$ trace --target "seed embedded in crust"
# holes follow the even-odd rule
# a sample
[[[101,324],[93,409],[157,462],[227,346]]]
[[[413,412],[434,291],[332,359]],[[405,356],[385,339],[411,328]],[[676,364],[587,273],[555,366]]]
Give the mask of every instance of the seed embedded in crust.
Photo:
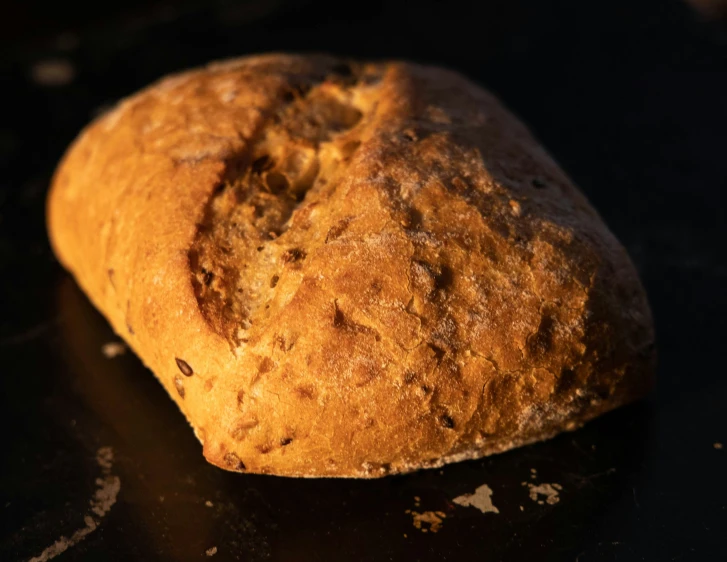
[[[448,429],[453,429],[455,425],[455,423],[453,419],[448,415],[445,414],[440,417],[440,421],[443,427],[447,428]]]
[[[411,129],[407,129],[402,132],[402,136],[407,140],[411,142],[415,142],[418,140],[418,136],[415,130],[410,128]]]
[[[306,252],[300,249],[296,248],[292,248],[287,250],[283,253],[281,258],[283,263],[288,263],[295,262],[306,258]]]
[[[194,374],[193,370],[187,362],[179,358],[175,358],[176,363],[179,369],[185,376],[190,377]]]
[[[174,379],[174,384],[178,394],[183,400],[185,397],[185,391],[182,377],[178,375],[176,375]]]
[[[227,466],[232,470],[241,471],[246,470],[246,467],[242,460],[238,456],[237,454],[233,453],[227,453],[224,457],[224,461]]]

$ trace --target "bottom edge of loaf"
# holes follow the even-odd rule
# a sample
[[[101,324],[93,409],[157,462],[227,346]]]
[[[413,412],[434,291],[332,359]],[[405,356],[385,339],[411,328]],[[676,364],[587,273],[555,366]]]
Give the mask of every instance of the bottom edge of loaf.
[[[596,409],[580,413],[577,417],[572,418],[565,416],[556,424],[550,424],[538,433],[473,447],[437,458],[419,462],[403,463],[398,466],[385,467],[363,464],[359,471],[342,471],[338,473],[310,471],[311,472],[283,471],[246,469],[234,470],[221,459],[205,457],[208,462],[214,466],[230,472],[291,478],[360,479],[373,479],[410,474],[417,471],[439,469],[446,465],[483,458],[551,439],[563,433],[575,432],[588,422],[604,414],[621,407],[644,399],[644,395],[629,397],[617,402],[603,403]],[[191,424],[198,441],[204,445],[198,431]]]

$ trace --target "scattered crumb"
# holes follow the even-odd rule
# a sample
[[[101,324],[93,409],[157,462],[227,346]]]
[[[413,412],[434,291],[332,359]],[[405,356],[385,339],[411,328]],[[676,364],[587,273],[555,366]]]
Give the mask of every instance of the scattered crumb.
[[[555,483],[552,484],[546,483],[541,485],[528,484],[530,492],[530,499],[536,502],[542,506],[545,502],[538,497],[543,496],[548,504],[553,505],[560,502],[559,493],[562,489],[562,485]]]
[[[405,534],[403,534],[404,538],[408,538],[408,536],[405,532]]]
[[[472,506],[484,513],[492,512],[493,513],[499,513],[499,510],[492,504],[492,496],[493,492],[486,483],[476,489],[474,493],[470,494],[465,494],[454,499],[453,502],[462,506]]]
[[[161,495],[160,494],[159,499],[160,503],[163,503],[165,499],[165,497]]]
[[[723,448],[723,444],[719,442],[715,442],[713,445],[714,449],[718,450],[722,450]]]
[[[213,503],[211,501],[207,500],[206,502],[205,500],[205,505],[208,507],[213,507]]]
[[[531,475],[530,477],[533,479],[537,478],[537,470],[534,468],[532,468],[530,469]]]
[[[75,77],[75,69],[72,63],[66,59],[47,59],[49,60],[40,61],[34,64],[31,69],[31,75],[34,82],[44,86],[62,86],[71,83]]]
[[[443,524],[443,519],[446,518],[446,514],[441,511],[426,511],[421,513],[410,510],[406,510],[405,513],[411,514],[413,519],[413,524],[415,528],[419,529],[424,533],[430,531],[436,534]],[[423,526],[428,524],[428,527]]]
[[[93,497],[89,503],[91,512],[83,517],[85,526],[75,531],[69,538],[62,536],[38,556],[31,558],[30,562],[46,562],[61,554],[78,543],[98,528],[103,518],[115,503],[120,489],[120,478],[110,473],[113,466],[113,450],[109,447],[102,447],[97,451],[96,460],[101,470],[101,477],[97,478],[95,482],[97,487]]]
[[[208,557],[210,557],[214,556],[217,552],[217,547],[212,547],[208,549],[205,552]]]
[[[125,354],[127,348],[125,344],[121,342],[108,342],[102,346],[101,350],[104,356],[108,358],[113,358],[117,356]]]
[[[521,505],[519,506],[520,510],[520,511],[524,511],[524,507]]]

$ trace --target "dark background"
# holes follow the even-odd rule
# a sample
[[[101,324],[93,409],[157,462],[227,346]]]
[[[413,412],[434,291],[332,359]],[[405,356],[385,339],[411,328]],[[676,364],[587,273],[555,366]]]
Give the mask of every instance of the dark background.
[[[725,345],[727,309],[726,209],[727,173],[727,31],[718,18],[705,17],[680,0],[590,2],[526,0],[358,3],[223,1],[54,3],[31,0],[3,6],[0,35],[0,426],[4,431],[0,477],[0,560],[26,560],[83,526],[99,473],[95,458],[98,447],[112,446],[121,489],[117,501],[95,531],[59,558],[63,560],[200,560],[215,545],[214,560],[541,560],[546,561],[727,560],[727,450],[714,444],[727,444]],[[54,166],[79,129],[103,108],[164,74],[216,59],[270,50],[325,51],[362,57],[404,58],[456,68],[497,93],[531,128],[591,200],[634,258],[648,291],[655,316],[660,362],[657,387],[648,400],[612,413],[569,435],[491,458],[379,481],[306,481],[226,473],[206,464],[192,432],[158,383],[132,354],[106,359],[100,346],[118,340],[53,258],[44,228],[44,198]],[[450,500],[487,482],[499,515],[456,506]],[[421,533],[405,510],[441,510],[447,516],[439,533]],[[530,499],[522,482],[561,484],[560,503],[540,505]],[[67,73],[52,84],[37,73],[49,64]]]

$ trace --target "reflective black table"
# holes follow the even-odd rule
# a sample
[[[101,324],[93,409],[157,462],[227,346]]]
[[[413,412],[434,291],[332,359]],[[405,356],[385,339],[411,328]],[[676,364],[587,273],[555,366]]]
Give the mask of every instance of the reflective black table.
[[[727,560],[727,415],[727,376],[723,354],[727,332],[727,32],[719,24],[701,20],[678,0],[610,3],[511,1],[430,3],[328,4],[317,2],[164,2],[97,5],[81,17],[73,2],[49,8],[34,0],[21,7],[16,30],[5,20],[0,75],[3,97],[0,130],[0,426],[3,430],[0,476],[0,560],[235,560],[252,561],[427,560],[538,561]],[[656,319],[660,361],[658,386],[649,399],[604,416],[576,432],[494,457],[377,481],[301,480],[227,473],[206,464],[190,428],[156,380],[132,353],[112,344],[119,340],[51,255],[44,227],[44,198],[55,164],[80,127],[111,103],[164,74],[218,58],[268,50],[329,51],[361,57],[400,57],[455,67],[494,91],[525,120],[581,187],[632,254],[648,290]]]

